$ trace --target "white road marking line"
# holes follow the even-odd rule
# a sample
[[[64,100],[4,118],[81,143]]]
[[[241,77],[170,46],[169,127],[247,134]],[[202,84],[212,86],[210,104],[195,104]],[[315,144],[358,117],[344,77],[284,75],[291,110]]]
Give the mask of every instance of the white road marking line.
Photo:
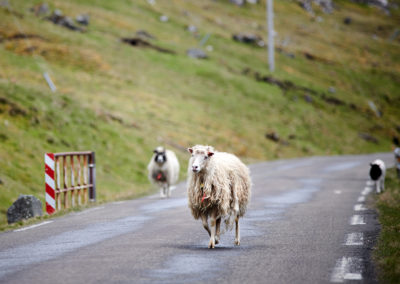
[[[365,196],[360,196],[359,198],[358,196],[357,202],[365,202]]]
[[[362,261],[360,258],[350,257],[343,257],[337,261],[331,277],[331,282],[340,283],[344,282],[346,280],[362,280],[361,267]]]
[[[343,192],[340,190],[335,190],[334,193],[337,194],[341,194]]]
[[[347,280],[362,280],[362,276],[361,273],[347,273],[344,275],[344,279]]]
[[[365,187],[363,191],[361,192],[362,196],[363,194],[364,196],[369,194],[372,190],[370,187]]]
[[[347,234],[346,239],[345,245],[350,246],[358,246],[363,245],[363,237],[364,237],[362,232],[354,232],[356,233],[351,233]]]
[[[360,215],[353,215],[350,220],[350,225],[362,225],[367,224],[364,221],[364,216]]]
[[[362,204],[355,204],[354,207],[354,211],[364,211],[368,209]]]
[[[44,225],[54,222],[52,221],[47,221],[37,224],[26,227],[19,229],[14,230],[14,232],[19,232],[24,231],[38,227]]]

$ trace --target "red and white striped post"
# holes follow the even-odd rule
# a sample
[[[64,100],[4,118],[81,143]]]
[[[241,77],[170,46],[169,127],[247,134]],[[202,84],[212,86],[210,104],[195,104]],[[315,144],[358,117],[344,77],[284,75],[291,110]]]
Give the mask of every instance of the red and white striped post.
[[[54,175],[55,166],[54,153],[46,153],[45,156],[45,181],[46,187],[45,196],[46,206],[46,210],[49,215],[54,213],[56,211],[55,194],[55,173]]]

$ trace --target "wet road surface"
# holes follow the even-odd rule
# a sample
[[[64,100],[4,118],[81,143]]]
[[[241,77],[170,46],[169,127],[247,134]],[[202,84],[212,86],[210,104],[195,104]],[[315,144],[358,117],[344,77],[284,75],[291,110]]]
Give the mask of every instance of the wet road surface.
[[[188,210],[184,182],[172,192],[172,198],[162,200],[156,195],[135,200],[110,203],[20,229],[0,234],[0,283],[204,283],[211,282],[234,283],[336,283],[344,282],[375,283],[376,279],[370,255],[379,230],[376,213],[367,207],[372,185],[368,180],[369,163],[377,158],[383,159],[389,166],[393,164],[392,154],[375,154],[358,156],[317,157],[260,163],[250,166],[253,183],[252,199],[247,213],[241,221],[241,246],[234,246],[234,231],[229,231],[222,235],[220,244],[213,251],[207,248],[209,238],[200,221],[193,219]]]

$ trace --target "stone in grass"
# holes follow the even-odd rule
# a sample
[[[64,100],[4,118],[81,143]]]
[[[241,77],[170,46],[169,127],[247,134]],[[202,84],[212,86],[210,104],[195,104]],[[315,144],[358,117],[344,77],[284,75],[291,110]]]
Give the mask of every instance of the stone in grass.
[[[21,220],[43,215],[42,209],[42,205],[41,201],[32,195],[20,195],[18,199],[8,208],[7,213],[7,219],[9,224],[17,222]]]
[[[279,142],[280,141],[280,137],[279,136],[276,132],[272,131],[273,132],[270,132],[266,134],[265,133],[265,137],[275,142]]]
[[[161,22],[168,22],[169,21],[169,17],[165,15],[161,15],[159,19],[160,19]]]
[[[202,50],[197,48],[192,48],[187,50],[187,55],[190,57],[200,59],[207,59],[208,57],[206,53]]]
[[[233,34],[232,38],[236,41],[248,44],[252,44],[261,47],[265,46],[265,42],[263,41],[261,37],[255,34],[243,33],[239,33],[237,34]]]
[[[75,25],[74,21],[69,17],[64,16],[61,10],[56,9],[51,15],[45,18],[46,19],[52,22],[57,25],[62,26],[71,30],[75,31],[79,31],[83,32],[84,30],[81,28]]]
[[[343,20],[344,24],[349,25],[352,23],[352,18],[351,17],[347,17]]]
[[[77,16],[76,15],[75,21],[76,19],[76,22],[82,25],[88,26],[89,24],[90,19],[89,15],[85,14],[81,14]]]

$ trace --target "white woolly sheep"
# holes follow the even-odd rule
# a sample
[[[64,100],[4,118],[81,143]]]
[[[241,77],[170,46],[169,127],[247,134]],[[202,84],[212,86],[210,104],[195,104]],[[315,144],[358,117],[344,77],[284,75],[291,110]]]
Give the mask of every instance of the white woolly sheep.
[[[187,150],[193,155],[189,160],[187,185],[188,197],[188,205],[194,218],[197,219],[201,218],[203,225],[210,237],[209,248],[214,248],[219,243],[220,235],[220,226],[222,218],[225,221],[227,228],[231,228],[234,217],[236,226],[235,244],[240,246],[239,218],[245,214],[251,193],[251,181],[248,167],[241,162],[235,155],[227,153],[214,151],[214,147],[208,146],[197,145]],[[210,227],[208,223],[208,217],[210,217]]]
[[[171,185],[175,184],[178,180],[179,176],[179,168],[180,168],[178,160],[174,152],[170,150],[167,150],[163,147],[159,146],[154,151],[154,153],[148,165],[148,177],[150,182],[160,187],[160,194],[161,198],[170,197],[171,193]]]
[[[378,159],[376,160],[370,164],[371,168],[369,173],[371,180],[375,182],[376,190],[377,194],[384,190],[384,184],[386,172],[386,168],[385,164],[382,160]]]

